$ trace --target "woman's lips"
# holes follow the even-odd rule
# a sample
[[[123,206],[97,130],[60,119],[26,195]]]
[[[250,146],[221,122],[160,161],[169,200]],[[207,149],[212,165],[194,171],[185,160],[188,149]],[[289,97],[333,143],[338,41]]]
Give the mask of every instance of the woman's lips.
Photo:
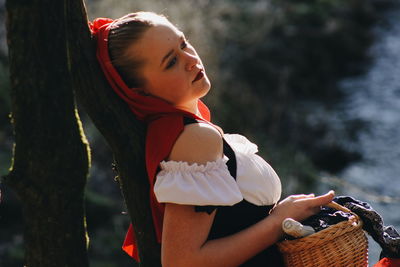
[[[203,70],[200,70],[193,81],[194,82],[195,82],[203,78],[204,77],[204,73]]]

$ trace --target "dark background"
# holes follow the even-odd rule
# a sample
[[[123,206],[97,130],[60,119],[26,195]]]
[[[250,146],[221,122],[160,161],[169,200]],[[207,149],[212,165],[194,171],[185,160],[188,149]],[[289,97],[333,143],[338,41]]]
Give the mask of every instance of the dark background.
[[[164,14],[184,32],[200,54],[212,83],[212,88],[205,100],[212,112],[213,121],[229,133],[241,133],[257,144],[261,155],[274,166],[282,180],[284,195],[295,193],[308,193],[316,190],[321,174],[335,175],[353,162],[362,160],[363,156],[352,144],[356,144],[360,132],[369,130],[368,122],[358,119],[349,119],[337,112],[349,93],[337,85],[341,80],[363,74],[371,63],[367,49],[377,40],[372,30],[375,25],[385,26],[385,11],[395,6],[395,1],[352,0],[248,1],[230,0],[212,1],[202,0],[152,1],[106,0],[92,0],[86,2],[90,19],[100,16],[116,18],[133,11],[146,10]],[[120,249],[129,221],[118,185],[114,180],[115,174],[112,170],[112,155],[104,140],[85,114],[80,112],[92,152],[92,165],[86,195],[86,209],[88,232],[90,238],[89,257],[93,267],[130,266],[133,262]],[[18,199],[8,188],[0,185],[1,192],[0,215],[0,266],[22,266],[23,254],[23,225]],[[0,175],[6,175],[11,164],[13,140],[10,119],[10,90],[8,78],[8,63],[5,30],[4,26],[5,16],[4,0],[0,1]]]

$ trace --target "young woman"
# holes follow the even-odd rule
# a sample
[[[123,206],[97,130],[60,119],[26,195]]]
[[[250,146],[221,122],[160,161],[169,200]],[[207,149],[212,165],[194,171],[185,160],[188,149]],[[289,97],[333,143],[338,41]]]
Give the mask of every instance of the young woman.
[[[280,179],[270,165],[257,155],[257,146],[243,136],[234,134],[224,134],[222,129],[210,122],[208,109],[200,100],[210,89],[210,83],[203,64],[195,49],[185,38],[184,34],[173,25],[163,16],[147,12],[130,13],[118,20],[98,19],[91,24],[92,33],[97,37],[99,62],[111,86],[120,97],[124,99],[137,118],[148,123],[146,142],[146,163],[151,189],[151,203],[154,225],[162,250],[162,265],[167,267],[224,266],[283,266],[282,260],[274,244],[282,238],[281,223],[287,216],[301,221],[319,211],[320,207],[332,201],[335,193],[331,192],[321,196],[307,195],[293,195],[279,202],[281,191]],[[129,230],[125,245],[130,254],[137,257],[132,229]]]

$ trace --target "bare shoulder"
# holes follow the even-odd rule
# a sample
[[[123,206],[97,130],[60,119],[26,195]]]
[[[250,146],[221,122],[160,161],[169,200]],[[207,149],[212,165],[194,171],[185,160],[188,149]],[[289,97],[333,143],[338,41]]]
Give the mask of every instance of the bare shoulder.
[[[221,133],[214,127],[206,123],[195,123],[186,125],[184,130],[178,138],[174,145],[169,157],[169,160],[178,161],[185,161],[191,163],[195,163],[204,164],[210,161],[214,161],[222,157],[223,148],[223,143]]]

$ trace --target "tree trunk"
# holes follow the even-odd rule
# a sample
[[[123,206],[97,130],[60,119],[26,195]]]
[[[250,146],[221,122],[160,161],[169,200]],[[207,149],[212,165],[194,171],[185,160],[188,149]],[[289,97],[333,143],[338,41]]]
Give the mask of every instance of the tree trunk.
[[[99,66],[95,55],[96,43],[91,37],[89,30],[85,7],[82,0],[69,0],[66,5],[66,20],[68,24],[67,33],[70,69],[73,78],[73,82],[79,102],[84,108],[96,126],[105,138],[113,153],[119,176],[119,180],[131,220],[135,226],[135,232],[139,247],[139,254],[141,261],[140,266],[149,267],[161,266],[160,253],[160,246],[156,241],[149,201],[149,187],[145,165],[144,151],[145,131],[145,125],[136,120],[126,104],[116,95],[108,84]]]
[[[88,266],[86,249],[87,245],[83,200],[89,162],[88,147],[76,112],[71,80],[68,68],[67,42],[65,36],[66,23],[64,19],[65,1],[53,0],[37,0],[33,1],[11,0],[6,2],[7,18],[7,34],[9,53],[11,83],[12,119],[15,135],[15,142],[12,171],[4,178],[4,183],[14,189],[20,198],[25,222],[24,238],[25,244],[25,265],[29,267],[66,266],[76,267]]]
[[[95,55],[95,43],[91,38],[83,0],[62,1],[58,0],[8,0],[7,5],[8,21],[7,25],[12,91],[12,115],[15,134],[15,146],[12,170],[4,179],[5,183],[14,189],[20,197],[25,220],[26,267],[71,266],[76,267],[87,266],[86,242],[83,202],[83,195],[88,169],[88,148],[75,107],[72,88],[75,89],[81,103],[99,130],[105,137],[113,152],[119,174],[119,179],[131,219],[134,224],[142,266],[160,267],[160,246],[156,241],[149,203],[149,189],[144,160],[145,125],[136,120],[124,102],[118,98],[108,85],[98,65]]]

